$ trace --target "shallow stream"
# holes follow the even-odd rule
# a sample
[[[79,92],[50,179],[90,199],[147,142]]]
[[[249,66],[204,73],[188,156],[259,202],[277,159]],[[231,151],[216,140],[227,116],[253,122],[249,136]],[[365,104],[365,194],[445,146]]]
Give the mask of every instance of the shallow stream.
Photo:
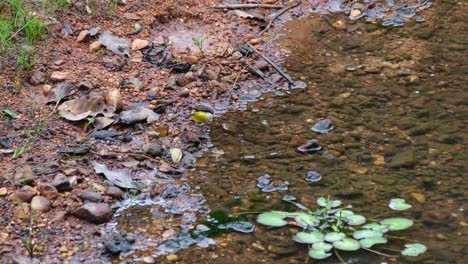
[[[188,176],[191,186],[199,186],[211,210],[220,209],[233,213],[297,209],[281,201],[285,194],[293,195],[303,204],[314,208],[316,199],[321,196],[328,196],[353,205],[354,210],[370,218],[382,216],[403,216],[415,219],[415,226],[401,234],[404,239],[423,242],[428,248],[428,253],[416,258],[386,258],[368,252],[342,255],[351,263],[407,262],[420,263],[466,263],[468,243],[465,215],[467,182],[465,178],[467,154],[465,146],[467,107],[467,64],[466,3],[453,1],[440,1],[424,12],[425,22],[408,21],[403,27],[385,27],[359,20],[351,21],[339,14],[323,17],[316,14],[286,23],[279,36],[283,55],[286,59],[282,64],[295,79],[300,79],[309,84],[306,90],[281,90],[263,94],[257,102],[249,103],[245,111],[230,111],[215,119],[210,134],[213,145],[196,163],[196,170]],[[224,243],[219,251],[193,247],[178,253],[183,260],[216,263],[303,263],[307,258],[307,248],[292,241],[289,228],[273,231],[258,225],[253,234],[229,234],[220,238]],[[258,177],[268,173],[278,185],[287,181],[289,185],[286,191],[263,192],[256,186]],[[414,207],[405,212],[389,213],[388,201],[395,197],[403,198]],[[296,147],[311,139],[317,139],[322,148],[317,154],[306,155],[297,151]],[[323,119],[330,119],[335,127],[330,134],[319,134],[311,130],[312,125]],[[311,183],[305,179],[309,171],[317,171],[323,178]],[[403,242],[396,239],[386,245],[389,249],[402,249]],[[347,22],[347,30],[336,29],[332,24],[339,20]],[[331,258],[323,263],[336,263],[337,259]],[[255,221],[255,213],[246,218]]]

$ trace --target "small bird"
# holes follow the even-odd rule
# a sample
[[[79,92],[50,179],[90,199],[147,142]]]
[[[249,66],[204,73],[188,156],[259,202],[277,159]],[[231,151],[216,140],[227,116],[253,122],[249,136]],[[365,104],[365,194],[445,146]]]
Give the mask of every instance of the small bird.
[[[212,113],[198,110],[192,110],[191,114],[191,118],[198,124],[207,123],[211,122],[213,119],[213,115]]]

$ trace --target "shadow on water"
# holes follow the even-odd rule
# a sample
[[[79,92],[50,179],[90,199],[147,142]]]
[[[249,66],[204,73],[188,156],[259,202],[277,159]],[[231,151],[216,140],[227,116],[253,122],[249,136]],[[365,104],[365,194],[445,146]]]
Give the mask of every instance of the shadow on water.
[[[279,38],[286,60],[284,64],[290,74],[309,83],[307,90],[294,90],[288,95],[270,93],[262,95],[259,102],[249,104],[246,111],[229,111],[210,125],[213,146],[197,162],[197,170],[188,175],[192,186],[199,186],[211,210],[222,209],[230,213],[257,212],[272,210],[297,210],[281,200],[285,194],[293,195],[303,204],[313,207],[318,196],[329,196],[353,205],[354,210],[370,218],[381,216],[401,216],[415,219],[415,227],[401,234],[406,240],[422,242],[429,248],[427,253],[415,258],[386,258],[367,252],[343,254],[348,263],[465,263],[468,246],[465,215],[466,199],[464,193],[468,186],[464,178],[468,156],[465,149],[467,105],[467,65],[465,61],[468,42],[466,31],[466,4],[454,1],[440,1],[427,11],[424,24],[409,20],[404,27],[388,28],[358,20],[350,21],[342,15],[321,16],[314,14],[306,18],[286,23]],[[307,248],[292,241],[292,228],[268,229],[258,226],[253,234],[228,234],[220,237],[221,245],[218,249],[192,248],[179,252],[181,259],[195,263],[308,263]],[[269,173],[276,186],[288,181],[288,191],[261,192],[256,185],[259,177]],[[403,198],[414,206],[411,210],[392,214],[388,207],[389,200],[396,197]],[[322,148],[318,153],[308,156],[295,149],[310,139],[317,139]],[[319,134],[311,130],[315,122],[329,118],[335,128],[330,134]],[[393,255],[392,249],[401,249],[405,241],[393,240],[383,248],[375,247]],[[317,171],[323,178],[315,182],[305,181],[309,171]],[[337,29],[334,23],[340,19],[349,23],[345,30]],[[336,257],[322,263],[337,263]],[[252,214],[246,217],[254,222],[256,215]]]

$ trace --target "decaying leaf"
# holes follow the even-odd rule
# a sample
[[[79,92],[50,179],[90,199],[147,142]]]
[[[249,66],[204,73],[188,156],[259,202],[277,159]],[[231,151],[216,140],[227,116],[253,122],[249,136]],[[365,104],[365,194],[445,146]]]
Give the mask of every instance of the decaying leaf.
[[[74,87],[71,83],[65,82],[66,83],[61,83],[57,85],[57,86],[50,90],[49,94],[48,99],[47,98],[48,103],[54,102],[61,101],[65,98],[75,93],[75,91]]]
[[[103,96],[99,94],[90,94],[77,99],[75,99],[65,102],[58,107],[61,116],[68,120],[75,121],[84,119],[89,116],[95,116],[99,114],[102,114],[107,117],[112,117],[114,114],[114,110],[106,105],[105,100]]]
[[[115,122],[116,121],[112,118],[101,116],[100,117],[96,117],[94,120],[93,125],[97,130],[101,130],[107,127]]]
[[[180,162],[180,159],[181,161],[183,155],[182,154],[182,150],[178,148],[172,148],[170,149],[171,157],[174,163],[176,163]]]
[[[98,163],[99,162],[93,162],[94,169],[96,173],[100,173],[104,174],[107,179],[116,185],[123,188],[132,189],[138,189],[131,177],[124,171],[110,171],[107,167],[106,165]]]
[[[129,56],[130,46],[127,40],[122,38],[119,38],[115,36],[109,31],[104,31],[99,37],[99,41],[101,41],[103,46],[110,50],[115,54],[122,56],[127,55],[125,56]]]

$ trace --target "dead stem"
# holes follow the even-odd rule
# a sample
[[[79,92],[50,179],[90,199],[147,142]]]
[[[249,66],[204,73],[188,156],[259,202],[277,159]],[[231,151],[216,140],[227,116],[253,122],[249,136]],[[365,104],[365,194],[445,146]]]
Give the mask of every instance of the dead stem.
[[[346,263],[336,249],[334,249],[334,252],[337,257],[340,261],[341,263],[346,264]]]
[[[392,257],[399,257],[396,255],[390,255],[386,254],[373,250],[372,250],[368,248],[363,248],[363,249],[379,255],[384,256],[389,258]]]

